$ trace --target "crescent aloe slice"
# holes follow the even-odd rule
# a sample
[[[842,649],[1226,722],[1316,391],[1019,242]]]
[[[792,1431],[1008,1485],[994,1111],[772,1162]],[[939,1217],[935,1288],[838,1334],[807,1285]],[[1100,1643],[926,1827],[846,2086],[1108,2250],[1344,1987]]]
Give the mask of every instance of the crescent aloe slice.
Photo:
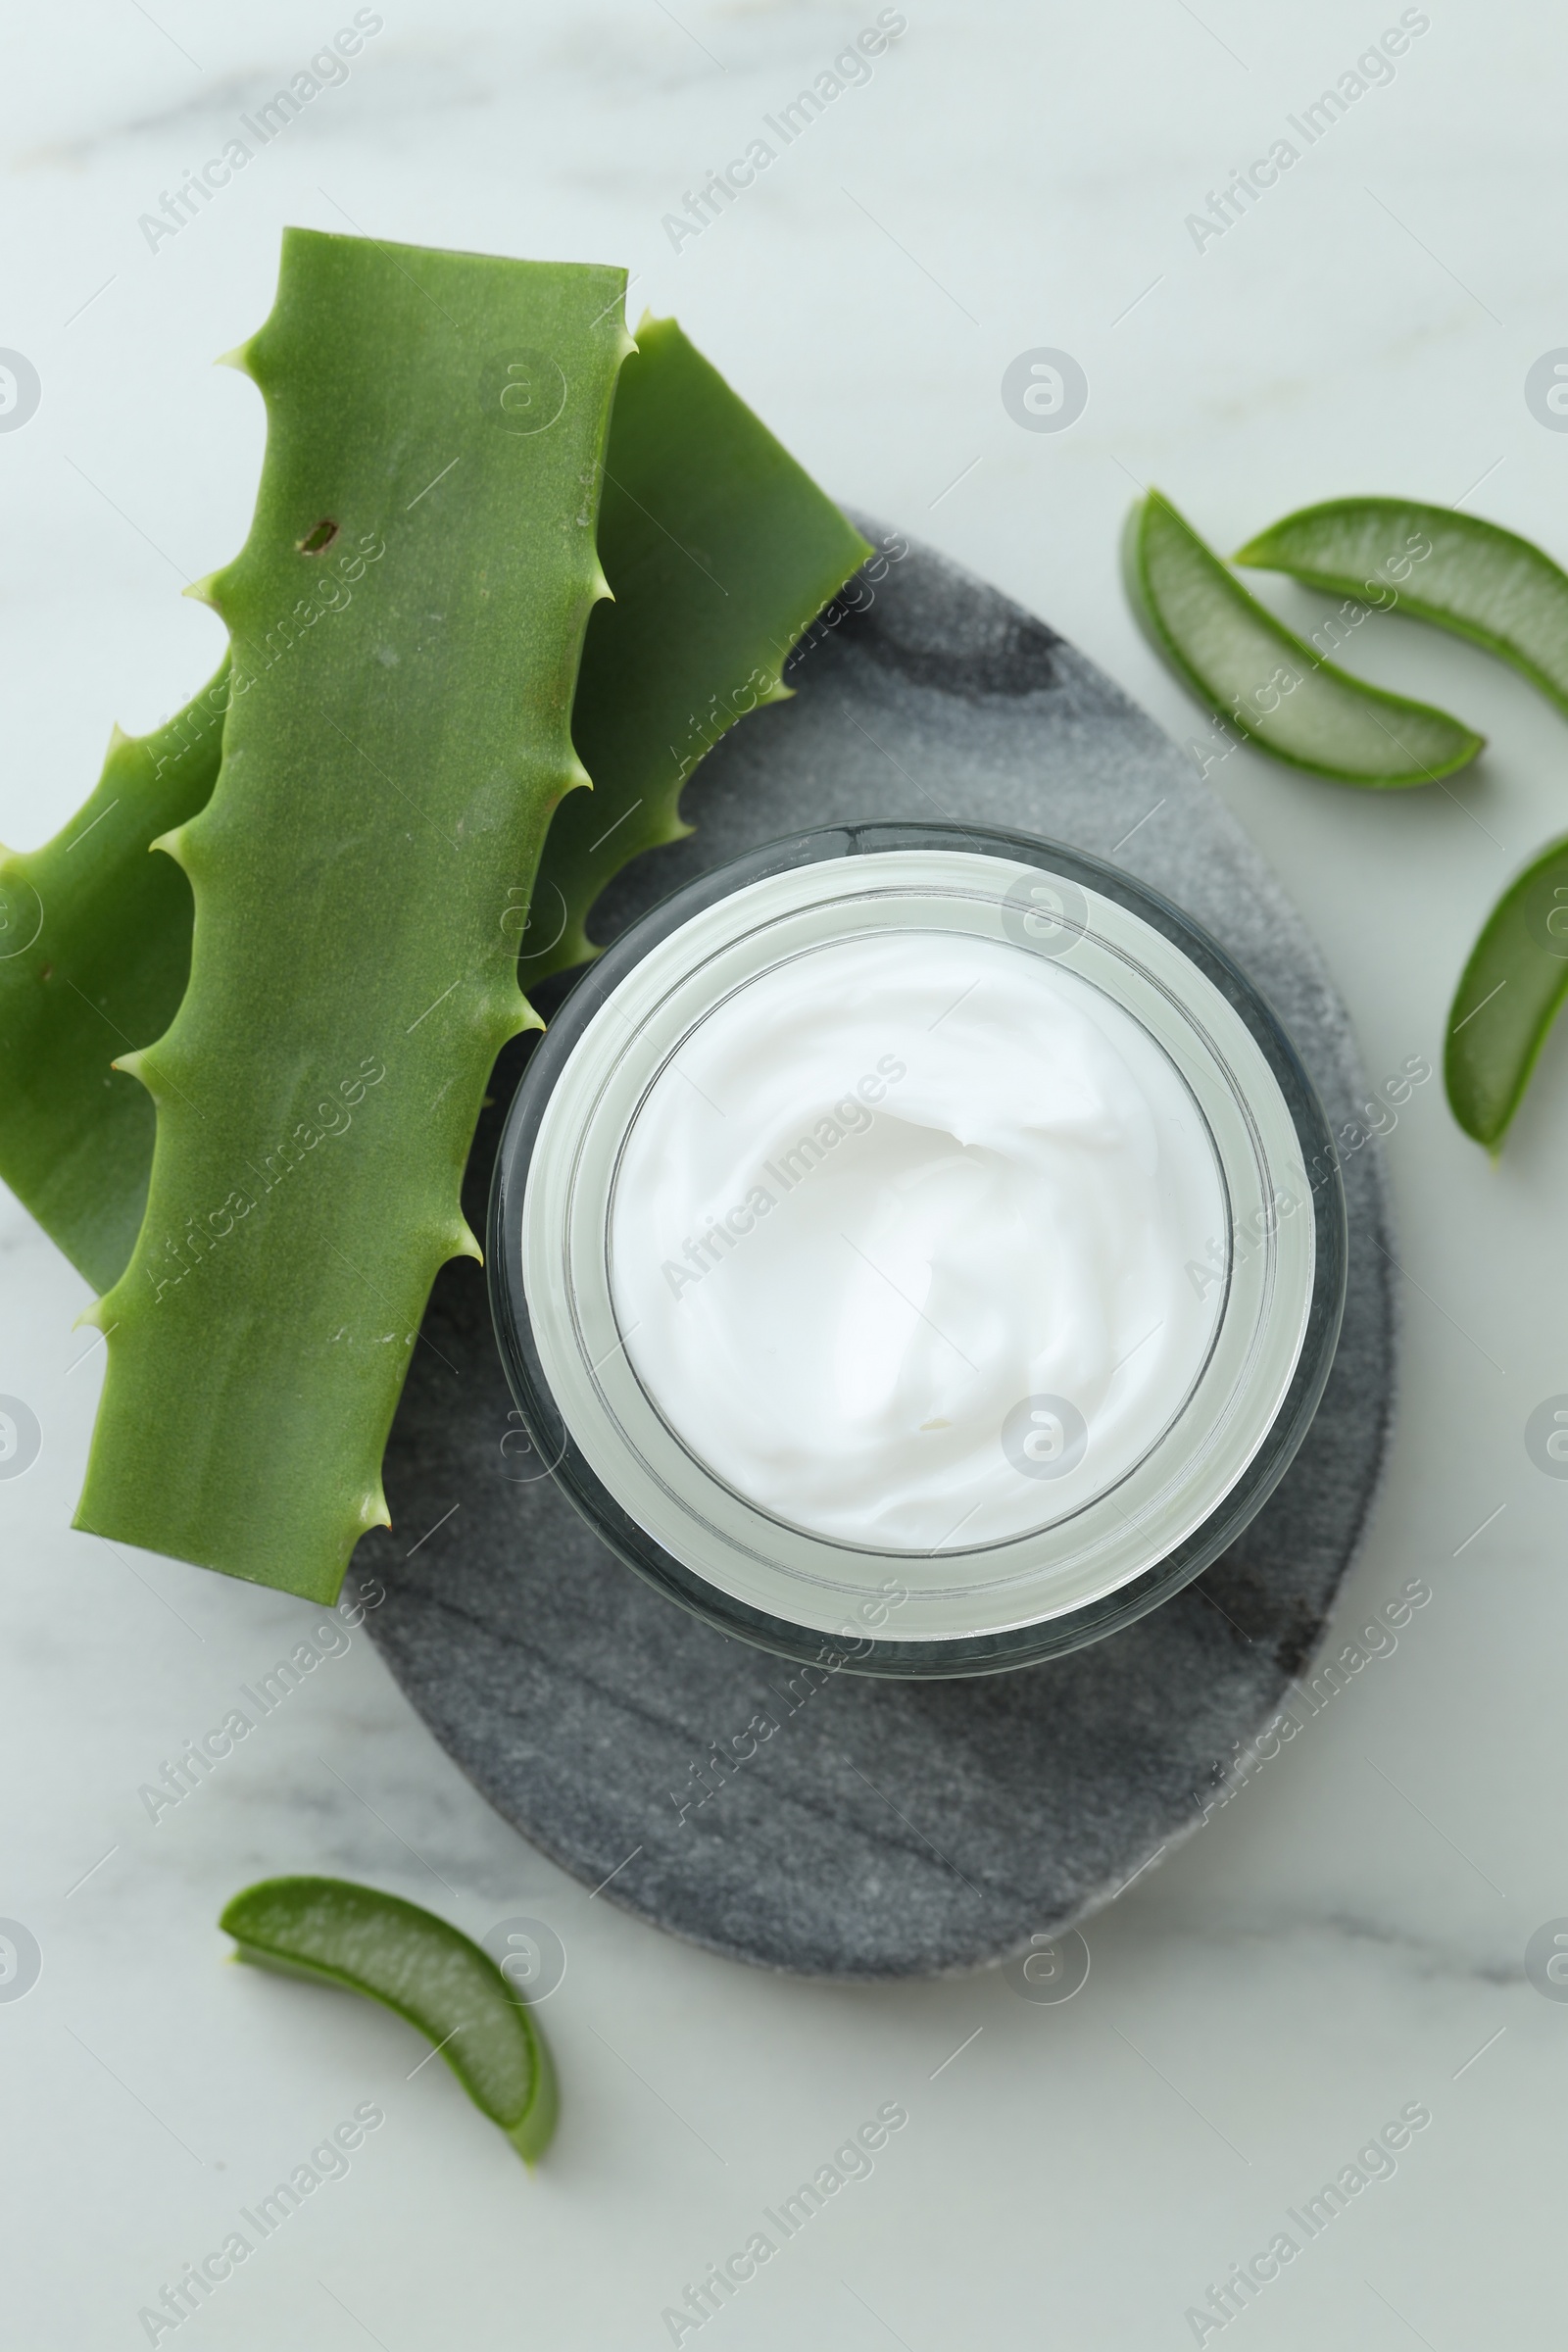
[[[161,842],[191,882],[195,914],[189,986],[172,1026],[155,1045],[123,1057],[156,1102],[157,1139],[145,1217],[126,1272],[89,1313],[108,1343],[105,1384],[76,1526],[329,1602],[360,1534],[387,1520],[380,1458],[432,1278],[448,1256],[479,1253],[460,1211],[459,1183],[496,1051],[534,1018],[518,989],[508,913],[530,888],[551,810],[582,774],[569,739],[572,695],[588,612],[605,588],[593,536],[611,403],[625,351],[620,270],[507,261],[288,230],[274,311],[239,358],[268,402],[268,443],[254,524],[240,558],[207,586],[235,650],[221,770],[208,807]],[[353,602],[319,595],[322,564],[347,552]]]
[[[1568,992],[1568,835],[1551,843],[1506,889],[1488,917],[1463,971],[1450,1009],[1445,1056],[1445,1080],[1449,1104],[1461,1129],[1495,1153],[1521,1102],[1542,1048]]]
[[[1496,524],[1421,502],[1369,496],[1328,502],[1293,513],[1248,543],[1233,560],[1240,564],[1286,573],[1310,586],[1384,610],[1397,610],[1468,638],[1518,669],[1562,710],[1568,713],[1568,576],[1541,548]]]
[[[551,2141],[559,2114],[558,2084],[550,2052],[528,2010],[482,1949],[450,1924],[417,1905],[353,1882],[299,1875],[261,1882],[233,1897],[218,1924],[236,1940],[236,1959],[366,1995],[389,2007],[430,2039],[475,2104],[504,2132],[530,2165]]]
[[[599,526],[600,557],[615,599],[594,607],[576,686],[572,734],[594,780],[593,794],[568,794],[552,818],[531,915],[525,888],[510,899],[505,923],[528,985],[591,953],[585,918],[600,888],[639,850],[681,835],[677,793],[695,759],[749,707],[781,699],[780,658],[868,553],[865,543],[671,321],[644,321],[616,387]],[[160,1037],[176,1014],[190,967],[191,894],[183,873],[148,844],[198,813],[216,784],[228,688],[227,660],[208,687],[154,735],[115,738],[99,788],[54,841],[28,855],[0,854],[0,1174],[99,1292],[123,1273],[143,1214],[153,1155],[154,1108],[147,1090],[110,1061]],[[372,566],[339,544],[313,572],[313,608],[335,628]],[[287,655],[275,630],[270,654]]]
[[[1483,738],[1440,710],[1365,684],[1341,669],[1284,626],[1251,596],[1162,495],[1153,490],[1132,510],[1124,540],[1124,573],[1131,605],[1153,644],[1199,700],[1242,736],[1275,757],[1341,782],[1379,790],[1435,781],[1467,763],[1483,747]]]

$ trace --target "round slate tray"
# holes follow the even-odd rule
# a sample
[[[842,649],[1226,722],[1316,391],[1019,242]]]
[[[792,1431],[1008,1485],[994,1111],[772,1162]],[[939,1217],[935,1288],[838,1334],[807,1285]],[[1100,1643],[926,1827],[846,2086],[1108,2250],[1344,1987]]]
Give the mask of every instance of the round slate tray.
[[[1198,1825],[1200,1801],[1310,1656],[1365,1521],[1387,1446],[1395,1346],[1381,1168],[1370,1148],[1346,1161],[1350,1279],[1339,1353],[1316,1420],[1290,1472],[1242,1539],[1185,1592],[1125,1632],[1060,1660],[975,1681],[892,1683],[797,1667],[722,1637],[648,1589],[600,1544],[527,1450],[498,1359],[481,1269],[457,1259],[438,1277],[393,1433],[385,1475],[396,1529],[365,1540],[355,1565],[385,1580],[389,1598],[367,1622],[395,1676],[438,1739],[508,1821],[583,1883],[650,1921],[732,1958],[804,1974],[857,1979],[934,1975],[1004,1958],[1108,1899],[1150,1855]],[[1298,917],[1240,830],[1148,717],[1054,632],[932,552],[918,548],[839,601],[790,669],[797,700],[741,724],[698,770],[684,803],[696,836],[635,861],[599,905],[594,929],[605,940],[691,876],[786,831],[851,818],[949,816],[1041,832],[1117,861],[1192,911],[1246,967],[1290,1030],[1338,1132],[1365,1090],[1347,1016]],[[479,1232],[501,1123],[530,1039],[502,1056],[466,1173],[466,1213]],[[534,992],[547,1017],[570,980]]]

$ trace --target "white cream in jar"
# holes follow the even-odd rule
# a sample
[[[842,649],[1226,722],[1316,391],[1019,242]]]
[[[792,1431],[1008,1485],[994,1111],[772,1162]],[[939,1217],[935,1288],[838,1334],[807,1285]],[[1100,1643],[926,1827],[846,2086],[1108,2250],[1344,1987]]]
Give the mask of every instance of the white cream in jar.
[[[631,1363],[670,1428],[726,1485],[791,1525],[855,1545],[919,1553],[1005,1539],[1067,1517],[1142,1459],[1179,1410],[1209,1353],[1224,1289],[1186,1272],[1225,1231],[1226,1205],[1211,1144],[1192,1093],[1149,1031],[1060,964],[1001,941],[890,929],[827,944],[764,972],[716,1005],[661,1072],[638,1109],[620,1155],[609,1225],[612,1295]]]
[[[975,1673],[1061,1652],[1134,1618],[1186,1582],[1246,1526],[1300,1443],[1331,1362],[1345,1277],[1344,1219],[1327,1124],[1288,1041],[1255,990],[1191,921],[1108,867],[1012,836],[955,826],[867,826],[806,835],[691,885],[625,935],[570,996],[523,1075],[497,1164],[488,1250],[498,1336],[537,1459],[606,1542],[653,1584],[728,1632],[795,1656],[841,1655],[868,1673]]]

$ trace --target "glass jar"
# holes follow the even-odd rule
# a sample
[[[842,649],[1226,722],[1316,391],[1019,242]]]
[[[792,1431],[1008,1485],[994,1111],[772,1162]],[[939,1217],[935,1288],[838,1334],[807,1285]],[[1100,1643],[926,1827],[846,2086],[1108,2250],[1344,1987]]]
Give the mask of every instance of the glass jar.
[[[1286,1471],[1319,1401],[1337,1342],[1346,1274],[1346,1211],[1331,1131],[1288,1036],[1249,979],[1193,919],[1122,872],[1065,847],[993,828],[867,822],[792,836],[701,877],[634,924],[583,974],[527,1064],[506,1125],[492,1189],[487,1257],[494,1319],[511,1387],[540,1459],[606,1544],[657,1589],[729,1635],[831,1669],[912,1677],[990,1673],[1062,1653],[1126,1626],[1187,1584],[1241,1533]]]

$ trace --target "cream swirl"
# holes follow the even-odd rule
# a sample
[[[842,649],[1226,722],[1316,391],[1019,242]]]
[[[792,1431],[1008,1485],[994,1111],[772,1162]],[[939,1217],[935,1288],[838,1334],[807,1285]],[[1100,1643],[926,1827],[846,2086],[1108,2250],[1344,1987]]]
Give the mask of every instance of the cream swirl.
[[[1004,1541],[1066,1518],[1121,1480],[1170,1425],[1202,1368],[1223,1307],[1224,1192],[1206,1128],[1189,1089],[1164,1051],[1130,1013],[1058,961],[1002,942],[915,930],[866,932],[793,957],[729,996],[691,1033],[649,1090],[624,1141],[611,1213],[611,1288],[628,1358],[658,1411],[690,1451],[735,1492],[784,1522],[850,1544],[917,1553]]]

